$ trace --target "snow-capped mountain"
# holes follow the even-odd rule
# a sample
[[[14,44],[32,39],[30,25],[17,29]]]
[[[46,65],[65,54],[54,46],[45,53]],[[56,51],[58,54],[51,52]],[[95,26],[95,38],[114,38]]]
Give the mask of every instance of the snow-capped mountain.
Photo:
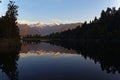
[[[45,35],[51,34],[52,33],[65,31],[69,29],[73,29],[80,25],[81,27],[82,23],[78,23],[64,24],[58,24],[60,25],[56,24],[48,24],[50,25],[46,24],[42,24],[36,23],[38,24],[29,24],[31,25],[25,24],[18,24],[20,31],[20,35],[22,36],[32,34],[30,35],[40,34],[44,36]]]

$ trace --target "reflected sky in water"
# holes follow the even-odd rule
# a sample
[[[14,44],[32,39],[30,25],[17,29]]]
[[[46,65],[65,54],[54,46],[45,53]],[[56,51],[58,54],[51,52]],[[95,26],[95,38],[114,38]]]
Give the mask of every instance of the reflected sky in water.
[[[20,59],[19,59],[18,63],[19,79],[22,80],[120,80],[120,75],[119,73],[113,74],[111,73],[109,74],[104,71],[103,72],[99,63],[97,63],[95,65],[94,61],[89,58],[86,59],[79,54],[74,50],[69,50],[65,48],[59,46],[48,44],[50,43],[46,43],[34,44],[36,43],[28,44],[24,43],[22,46],[22,49],[19,55],[20,55]]]
[[[92,44],[92,47],[91,45],[83,46],[76,44],[69,44],[69,48],[67,48],[59,46],[48,43],[40,42],[42,43],[37,43],[31,42],[33,43],[24,43],[22,44],[20,54],[18,49],[18,51],[15,50],[15,53],[11,52],[12,53],[7,53],[5,54],[1,53],[0,60],[0,80],[120,80],[120,71],[119,58],[118,54],[111,54],[114,53],[116,51],[119,53],[119,47],[117,47],[118,49],[109,47],[107,49],[102,47],[100,48],[97,44],[97,48],[96,46]],[[64,45],[67,47],[67,43]],[[60,44],[63,45],[64,43]],[[77,45],[77,49],[76,47]]]

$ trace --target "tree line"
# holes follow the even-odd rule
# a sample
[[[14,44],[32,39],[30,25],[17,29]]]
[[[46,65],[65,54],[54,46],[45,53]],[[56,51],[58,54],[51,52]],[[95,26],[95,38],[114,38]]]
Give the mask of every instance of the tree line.
[[[82,40],[99,40],[97,41],[102,40],[119,40],[120,38],[120,7],[117,11],[115,7],[111,8],[108,7],[106,11],[104,10],[103,9],[99,18],[95,17],[94,20],[89,22],[90,23],[84,22],[85,23],[81,26],[79,26],[72,30],[68,30],[63,32],[57,33],[53,33],[49,35],[46,36],[46,38],[48,38],[52,40],[79,40],[77,41]]]
[[[24,39],[35,38],[35,39],[43,37],[39,34],[34,34],[36,35],[29,34],[28,35],[24,35],[23,38]]]
[[[17,20],[18,12],[18,6],[14,4],[16,3],[13,1],[9,1],[8,8],[8,9],[5,14],[5,16],[1,16],[0,19],[0,38],[7,39],[20,39],[19,32],[19,28],[18,28],[16,20]]]

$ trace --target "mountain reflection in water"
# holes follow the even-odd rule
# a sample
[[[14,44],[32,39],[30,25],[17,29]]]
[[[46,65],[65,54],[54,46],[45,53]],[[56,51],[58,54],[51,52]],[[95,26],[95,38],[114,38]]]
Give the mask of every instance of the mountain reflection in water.
[[[119,54],[120,52],[119,45],[113,45],[109,44],[104,45],[93,43],[82,43],[62,42],[52,42],[48,43],[42,42],[23,42],[22,44],[20,54],[18,50],[18,54],[12,54],[12,53],[6,56],[5,55],[7,54],[1,54],[0,59],[0,69],[2,70],[0,73],[0,79],[5,80],[8,78],[8,80],[119,80],[120,78],[120,58]]]

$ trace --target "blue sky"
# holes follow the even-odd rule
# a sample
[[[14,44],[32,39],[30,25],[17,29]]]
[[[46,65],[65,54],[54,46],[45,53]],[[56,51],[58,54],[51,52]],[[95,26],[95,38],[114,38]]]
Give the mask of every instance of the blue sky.
[[[19,12],[18,21],[29,22],[35,22],[52,23],[62,23],[77,22],[81,22],[93,20],[95,16],[99,17],[100,14],[102,9],[106,10],[107,7],[118,7],[120,4],[120,0],[14,0],[19,7]],[[2,0],[2,3],[0,5],[0,15],[3,15],[5,13],[6,7],[7,4],[9,0]]]

